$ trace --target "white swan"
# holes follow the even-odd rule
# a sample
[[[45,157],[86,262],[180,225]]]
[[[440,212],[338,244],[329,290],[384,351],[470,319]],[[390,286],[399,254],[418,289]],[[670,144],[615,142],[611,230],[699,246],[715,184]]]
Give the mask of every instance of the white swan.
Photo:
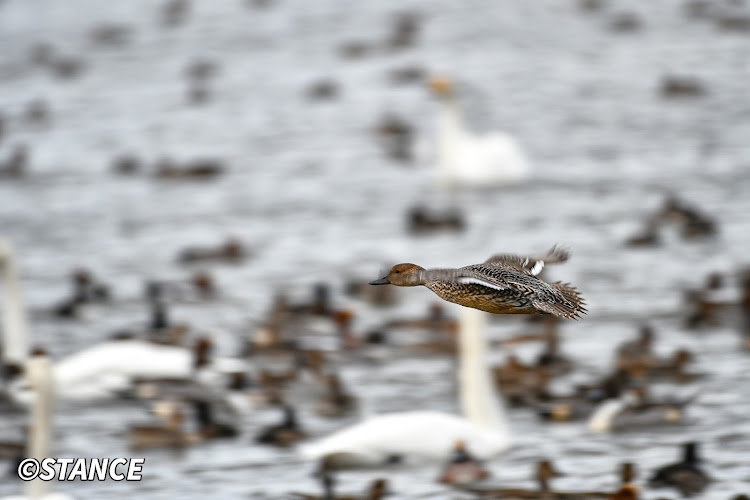
[[[11,245],[6,241],[0,238],[0,276],[3,281],[3,296],[2,329],[3,340],[2,347],[2,357],[3,367],[13,367],[22,368],[26,360],[28,351],[27,340],[27,317],[22,295],[22,290]]]
[[[510,445],[510,438],[506,423],[503,405],[495,392],[486,361],[484,330],[486,313],[473,309],[461,307],[460,315],[460,388],[461,402],[465,418],[455,415],[432,411],[418,411],[379,415],[340,431],[317,442],[301,446],[300,452],[307,458],[318,459],[326,457],[335,461],[339,466],[377,466],[397,459],[407,461],[437,461],[446,460],[456,441],[463,440],[467,447],[479,458],[486,459],[505,451]]]
[[[465,186],[470,187],[482,187],[518,183],[526,179],[529,174],[529,163],[521,147],[513,137],[503,132],[495,132],[484,135],[477,135],[466,129],[460,107],[452,84],[447,78],[436,76],[431,78],[429,83],[431,90],[441,98],[438,120],[437,170],[438,182],[443,187]]]
[[[52,427],[55,394],[54,389],[55,385],[52,365],[45,355],[38,354],[32,356],[25,365],[25,375],[30,386],[35,395],[30,413],[30,430],[27,456],[41,461],[45,458],[56,456],[51,451],[53,425]],[[70,496],[59,493],[50,492],[51,482],[37,478],[26,483],[26,495],[4,497],[0,500],[72,500]]]
[[[195,367],[195,355],[194,349],[158,344],[138,339],[107,341],[82,350],[58,361],[53,368],[58,399],[70,401],[93,401],[114,398],[131,389],[134,382],[139,380],[160,379],[182,380],[195,382],[209,389],[226,389],[222,385],[229,374],[246,371],[244,360],[229,358],[216,358],[200,368]],[[23,378],[19,377],[9,384],[8,393],[18,404],[29,405],[33,398],[33,393],[29,391]]]
[[[244,361],[231,358],[217,358],[197,370],[194,364],[195,354],[193,349],[166,345],[159,345],[144,340],[134,339],[104,342],[73,354],[57,362],[54,366],[55,380],[59,398],[65,400],[88,401],[112,398],[131,388],[134,381],[146,379],[168,379],[194,381],[209,387],[219,388],[226,374],[245,371]],[[15,390],[11,391],[19,402],[28,404],[30,395],[22,390],[22,386],[16,384]]]

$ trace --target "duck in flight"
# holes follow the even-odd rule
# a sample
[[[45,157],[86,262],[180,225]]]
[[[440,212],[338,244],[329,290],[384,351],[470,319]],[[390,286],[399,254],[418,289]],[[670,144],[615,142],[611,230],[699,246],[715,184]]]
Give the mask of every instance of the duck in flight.
[[[576,319],[586,313],[585,302],[575,287],[561,282],[547,283],[538,277],[545,264],[563,262],[568,259],[568,252],[554,246],[547,256],[538,258],[507,254],[494,255],[483,263],[452,269],[426,269],[415,264],[404,263],[394,266],[386,277],[370,282],[370,285],[425,286],[443,299],[463,306],[497,314],[520,314],[547,313],[561,318]]]

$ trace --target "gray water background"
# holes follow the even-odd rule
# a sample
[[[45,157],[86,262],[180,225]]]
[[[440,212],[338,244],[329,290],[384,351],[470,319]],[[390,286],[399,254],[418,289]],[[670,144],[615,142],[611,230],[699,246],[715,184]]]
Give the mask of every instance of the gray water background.
[[[19,1],[0,2],[0,110],[10,118],[0,155],[22,141],[31,147],[31,173],[22,180],[0,180],[0,232],[15,244],[33,322],[33,339],[59,358],[105,338],[114,330],[144,323],[146,309],[140,300],[144,278],[183,278],[189,272],[174,261],[182,246],[219,242],[233,234],[254,252],[245,265],[213,267],[223,297],[218,301],[177,305],[174,317],[216,337],[222,353],[233,354],[250,325],[261,319],[277,289],[303,299],[314,282],[327,281],[339,286],[350,275],[372,280],[394,262],[413,261],[425,266],[458,266],[481,261],[495,251],[541,251],[558,242],[573,249],[573,259],[549,275],[578,284],[592,311],[584,320],[563,326],[564,351],[580,363],[569,383],[588,380],[607,371],[615,345],[634,335],[639,321],[651,319],[659,334],[658,349],[665,354],[682,345],[698,352],[695,368],[708,374],[682,428],[593,436],[582,423],[548,425],[526,409],[509,412],[516,447],[488,464],[497,482],[527,486],[533,461],[551,456],[567,475],[554,482],[561,489],[613,488],[616,464],[627,459],[637,462],[641,475],[677,457],[677,444],[692,438],[703,442],[709,471],[719,481],[702,497],[721,499],[747,489],[750,482],[749,358],[731,326],[696,335],[682,330],[678,313],[682,288],[699,285],[708,271],[731,271],[750,262],[750,173],[750,40],[747,33],[723,33],[711,23],[685,17],[681,2],[610,2],[602,13],[583,13],[572,1],[437,2],[277,2],[265,9],[251,9],[239,1],[195,2],[186,25],[166,30],[157,23],[157,2]],[[430,137],[436,105],[421,85],[391,86],[386,71],[411,64],[452,75],[480,90],[491,126],[516,134],[533,160],[533,181],[518,187],[443,195],[435,191],[431,166],[404,167],[385,158],[371,130],[385,111],[397,111]],[[147,451],[142,483],[60,483],[57,488],[78,498],[141,496],[151,498],[277,498],[291,490],[317,491],[311,466],[293,453],[251,445],[252,433],[279,418],[274,409],[257,409],[247,418],[245,433],[238,440],[205,444],[180,453]],[[401,358],[379,365],[343,363],[343,379],[373,412],[429,407],[456,412],[453,362],[439,358]],[[142,407],[118,404],[84,408],[62,405],[57,418],[56,454],[71,457],[132,456],[124,436],[128,425],[148,419]],[[668,189],[683,196],[720,220],[721,236],[706,243],[684,243],[672,234],[662,248],[635,251],[621,244],[660,203]],[[228,164],[228,173],[211,182],[160,182],[146,176],[124,178],[111,174],[111,158],[129,151],[151,163],[161,157],[217,156]],[[114,285],[115,305],[92,309],[83,322],[60,322],[46,313],[68,290],[67,275],[83,265]],[[382,39],[394,14],[408,8],[425,17],[417,46],[394,54],[378,54],[355,61],[341,60],[336,46],[351,39]],[[462,207],[469,223],[465,234],[412,237],[405,232],[405,210],[419,202],[441,207],[448,201]],[[81,78],[62,82],[29,64],[28,49],[37,41],[50,41],[64,53],[83,57],[87,66]],[[452,498],[460,495],[435,483],[436,466],[387,472],[395,498]],[[196,56],[219,61],[213,100],[199,108],[186,105],[185,66]],[[356,303],[358,332],[399,315],[420,313],[433,298],[426,289],[399,290],[400,307],[383,312]],[[708,93],[697,99],[663,100],[657,92],[663,75],[692,75],[705,83]],[[88,31],[99,22],[120,22],[133,27],[131,43],[104,49],[90,44]],[[53,115],[50,127],[25,126],[20,117],[26,103],[38,97],[49,102]],[[306,85],[325,76],[338,81],[342,96],[330,102],[311,102],[304,96]],[[614,34],[607,27],[612,14],[625,11],[637,12],[644,24],[637,32]],[[320,436],[345,424],[315,416],[303,406],[301,419],[310,432]],[[356,491],[382,472],[353,472],[340,475],[341,491]],[[498,338],[529,328],[515,319],[497,318],[488,335]],[[0,495],[18,492],[21,484],[2,477]],[[536,347],[517,349],[530,360]]]

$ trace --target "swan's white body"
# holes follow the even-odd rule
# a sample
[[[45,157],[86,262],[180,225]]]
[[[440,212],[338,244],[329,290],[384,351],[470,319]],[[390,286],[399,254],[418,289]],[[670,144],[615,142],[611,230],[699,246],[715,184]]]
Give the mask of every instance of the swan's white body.
[[[127,390],[134,379],[164,378],[179,379],[186,379],[192,376],[192,353],[189,349],[173,346],[159,345],[141,340],[122,340],[102,343],[75,353],[57,362],[54,368],[58,392],[61,399],[91,400],[108,398],[121,391]]]
[[[2,360],[5,365],[13,364],[20,367],[24,365],[27,355],[28,348],[27,343],[28,336],[27,331],[27,317],[22,295],[22,290],[11,246],[8,242],[0,239],[0,274],[3,281],[3,298],[2,331],[3,339]]]
[[[156,344],[143,340],[128,340],[104,342],[70,355],[56,363],[53,368],[56,390],[59,399],[71,401],[92,401],[113,398],[132,388],[133,382],[137,380],[160,379],[188,380],[196,382],[207,388],[223,388],[224,374],[245,370],[245,366],[243,360],[228,358],[217,358],[211,364],[196,371],[193,367],[193,351],[187,348]],[[33,392],[27,390],[26,381],[20,378],[9,384],[8,393],[19,403],[25,405],[31,404]]]
[[[509,449],[510,438],[505,419],[503,406],[494,390],[485,358],[486,342],[483,329],[486,313],[468,308],[461,308],[460,354],[461,360],[460,372],[461,402],[465,417],[433,411],[419,411],[379,415],[336,433],[315,443],[303,445],[300,452],[309,459],[318,459],[329,456],[342,459],[340,463],[363,466],[375,466],[384,464],[397,458],[408,462],[446,460],[458,439],[464,440],[469,450],[480,459],[487,459]]]
[[[52,452],[51,447],[53,428],[54,401],[55,397],[54,389],[55,385],[52,364],[45,356],[33,356],[26,364],[25,371],[28,381],[35,396],[30,413],[30,430],[27,456],[41,461],[45,458],[56,456]],[[70,496],[49,491],[52,483],[37,478],[26,483],[26,495],[4,497],[0,500],[72,500]]]
[[[501,132],[495,132],[484,135],[477,135],[466,129],[458,103],[451,94],[441,100],[438,122],[437,173],[439,185],[446,187],[456,187],[460,186],[479,187],[519,183],[529,176],[529,163],[520,145],[512,136]]]
[[[111,341],[102,343],[75,353],[57,362],[54,367],[56,386],[59,399],[85,401],[113,398],[130,389],[134,380],[161,379],[191,380],[208,387],[219,387],[223,381],[224,374],[237,371],[244,371],[244,362],[238,359],[226,358],[217,358],[211,364],[196,371],[193,367],[193,351],[187,348],[156,344],[143,340],[134,340]],[[21,392],[17,399],[22,403],[28,403],[28,397]]]

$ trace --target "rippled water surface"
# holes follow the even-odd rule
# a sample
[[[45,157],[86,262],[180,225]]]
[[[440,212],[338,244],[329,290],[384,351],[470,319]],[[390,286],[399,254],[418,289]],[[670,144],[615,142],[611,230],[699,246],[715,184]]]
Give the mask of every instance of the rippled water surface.
[[[558,241],[573,249],[573,259],[548,276],[576,283],[588,299],[590,313],[584,320],[563,326],[564,351],[580,364],[562,388],[607,372],[615,346],[634,335],[639,321],[652,318],[662,353],[684,345],[698,353],[695,369],[709,374],[698,386],[678,388],[701,391],[682,428],[593,436],[582,423],[547,425],[526,409],[509,411],[516,446],[487,464],[496,479],[508,485],[529,485],[530,463],[551,456],[566,474],[554,483],[565,489],[613,488],[617,463],[630,458],[643,474],[677,457],[677,444],[692,438],[704,443],[708,471],[718,480],[703,497],[721,499],[750,488],[750,357],[739,349],[739,337],[731,326],[697,334],[683,331],[678,313],[682,288],[699,285],[710,270],[728,271],[750,263],[750,143],[750,34],[719,31],[711,22],[687,18],[680,2],[609,2],[601,12],[583,12],[570,0],[479,2],[412,2],[407,7],[422,14],[425,24],[416,46],[396,53],[377,53],[359,60],[342,60],[336,48],[345,41],[381,39],[404,2],[277,1],[265,8],[249,8],[240,1],[195,2],[186,25],[168,29],[158,25],[156,2],[0,1],[0,111],[6,120],[0,158],[21,141],[31,146],[30,174],[21,180],[0,179],[0,232],[16,246],[33,321],[33,339],[58,358],[106,338],[112,331],[143,324],[142,281],[188,276],[174,258],[183,246],[218,242],[232,234],[247,244],[254,255],[242,265],[212,267],[222,291],[220,300],[175,306],[173,317],[215,337],[222,352],[234,353],[250,325],[261,319],[277,289],[302,299],[319,280],[339,286],[351,275],[372,279],[393,262],[412,261],[427,267],[458,266],[479,262],[495,251],[542,251]],[[387,71],[409,65],[449,74],[474,87],[469,104],[486,124],[515,133],[533,158],[533,181],[518,187],[447,194],[435,192],[430,165],[403,166],[384,157],[372,130],[385,111],[398,112],[429,138],[436,105],[421,85],[391,86]],[[185,449],[183,453],[147,451],[142,483],[62,483],[58,488],[79,498],[143,496],[162,498],[278,498],[287,491],[317,491],[309,465],[290,452],[251,445],[252,434],[278,418],[277,411],[260,407],[247,417],[242,437]],[[422,408],[456,411],[454,365],[449,359],[402,357],[381,365],[341,359],[343,378],[373,412]],[[126,426],[147,419],[143,407],[115,403],[85,408],[62,405],[57,416],[56,455],[73,457],[128,456]],[[661,202],[667,189],[678,193],[721,221],[720,237],[705,243],[684,243],[671,234],[662,248],[629,251],[621,244]],[[111,173],[112,157],[133,152],[150,164],[159,158],[221,157],[228,172],[210,182],[165,182],[142,175],[123,177]],[[90,310],[83,321],[59,322],[48,315],[49,307],[68,292],[68,273],[84,265],[114,285],[115,304]],[[405,211],[417,203],[461,206],[469,224],[465,234],[412,237],[405,232]],[[460,495],[435,483],[436,466],[388,471],[395,498],[450,498]],[[81,78],[61,82],[29,64],[29,48],[38,41],[50,41],[63,53],[82,57],[86,65]],[[381,311],[355,303],[358,332],[399,315],[420,313],[434,297],[425,289],[399,290],[400,307]],[[212,86],[214,98],[200,107],[186,105],[185,66],[197,56],[214,60],[221,66]],[[691,76],[703,81],[708,92],[699,98],[664,100],[658,92],[663,75]],[[88,32],[101,21],[131,25],[131,42],[119,47],[97,47],[89,41]],[[20,117],[27,102],[39,98],[48,101],[53,116],[49,126],[27,126]],[[341,85],[339,98],[315,103],[304,97],[308,84],[329,77]],[[303,404],[300,418],[310,433],[320,436],[346,423],[321,419]],[[642,18],[641,30],[617,34],[608,29],[611,16],[628,10]],[[529,328],[515,318],[495,318],[488,334],[497,339]],[[341,491],[355,491],[379,473],[359,471],[340,475]],[[0,494],[16,493],[22,487],[8,475],[0,481]],[[537,348],[523,347],[518,354],[529,360]],[[5,427],[20,425],[19,417],[6,417]]]

